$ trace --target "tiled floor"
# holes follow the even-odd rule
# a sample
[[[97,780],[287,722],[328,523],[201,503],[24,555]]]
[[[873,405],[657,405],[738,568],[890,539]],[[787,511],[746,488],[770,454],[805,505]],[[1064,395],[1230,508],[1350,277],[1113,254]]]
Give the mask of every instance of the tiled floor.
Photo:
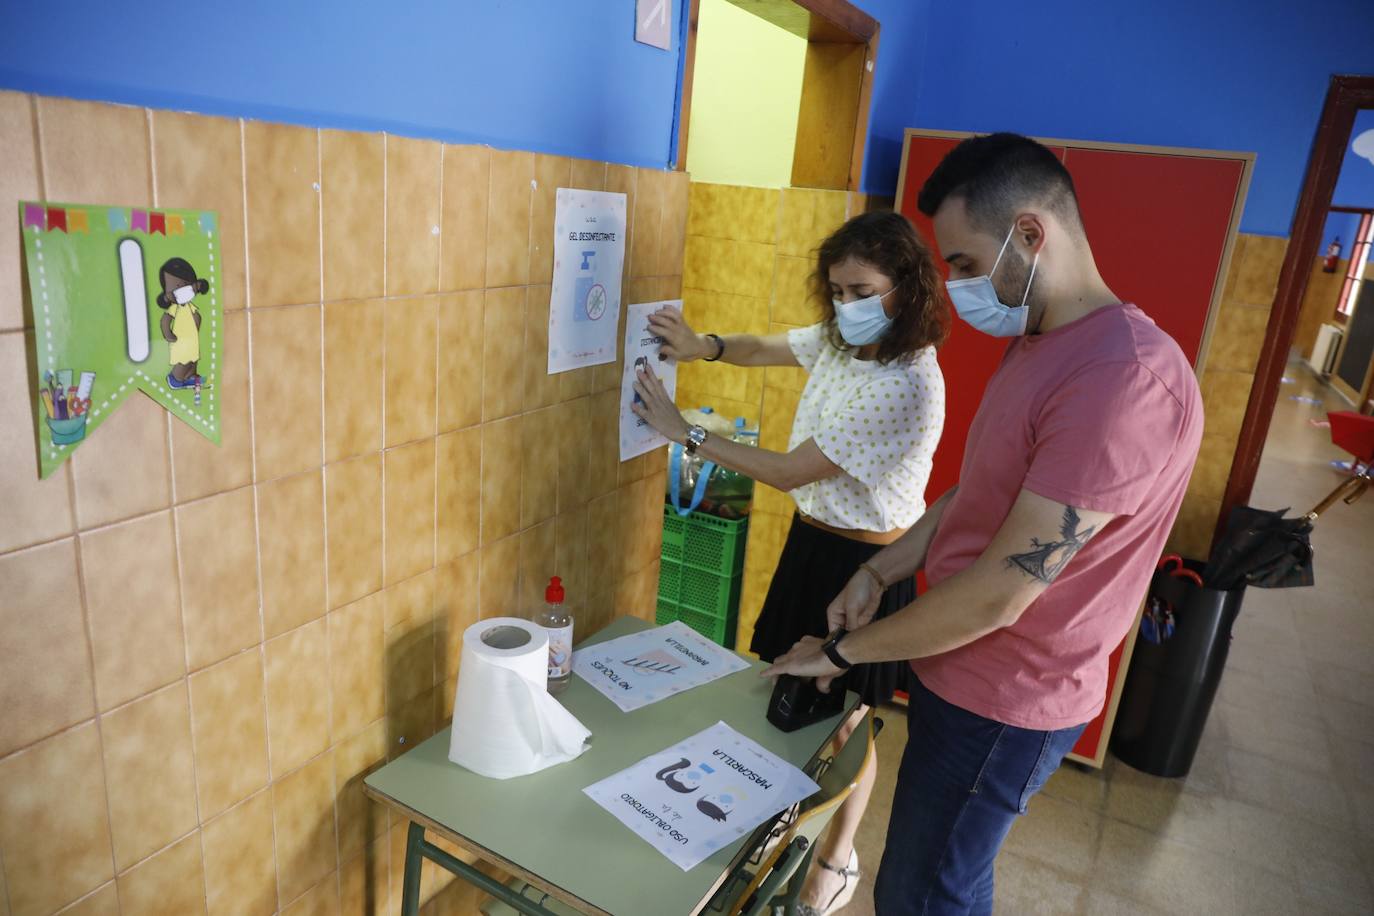
[[[1300,590],[1249,590],[1236,626],[1227,669],[1191,774],[1181,781],[1148,777],[1109,757],[1102,773],[1063,766],[1012,831],[997,864],[997,913],[1002,914],[1374,914],[1374,603],[1374,495],[1353,506],[1339,504],[1318,522],[1314,536],[1317,587]],[[1346,405],[1294,364],[1280,395],[1252,504],[1306,511],[1340,480],[1327,462],[1345,456],[1330,443],[1329,431],[1308,423]],[[880,747],[880,783],[857,842],[864,883],[846,913],[872,913],[871,882],[882,852],[892,782],[907,735],[902,711],[888,710]],[[1321,406],[1295,401],[1294,396],[1324,399]]]

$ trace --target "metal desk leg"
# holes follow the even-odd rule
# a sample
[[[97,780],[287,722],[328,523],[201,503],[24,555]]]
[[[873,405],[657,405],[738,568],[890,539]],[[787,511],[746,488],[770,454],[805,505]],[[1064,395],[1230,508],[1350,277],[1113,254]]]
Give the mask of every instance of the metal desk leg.
[[[404,874],[402,912],[402,916],[418,916],[422,858],[424,842],[424,829],[419,823],[411,822],[408,831]]]
[[[478,869],[454,857],[441,848],[424,840],[424,827],[412,821],[408,829],[403,889],[402,916],[418,916],[421,878],[422,859],[428,858],[460,879],[472,884],[522,913],[531,916],[557,916],[553,912],[490,877]]]

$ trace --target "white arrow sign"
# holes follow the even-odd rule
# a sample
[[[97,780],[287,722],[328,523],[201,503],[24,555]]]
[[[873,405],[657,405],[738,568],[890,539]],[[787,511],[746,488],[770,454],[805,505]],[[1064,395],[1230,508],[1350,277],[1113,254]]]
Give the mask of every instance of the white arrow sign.
[[[637,0],[635,40],[668,51],[671,45],[671,17],[669,7],[669,0]]]

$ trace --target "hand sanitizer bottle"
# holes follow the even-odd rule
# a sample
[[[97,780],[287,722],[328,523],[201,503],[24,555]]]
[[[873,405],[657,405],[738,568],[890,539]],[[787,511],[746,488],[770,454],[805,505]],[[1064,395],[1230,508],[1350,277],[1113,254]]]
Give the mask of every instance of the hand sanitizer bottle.
[[[537,614],[535,622],[547,629],[549,641],[548,677],[547,686],[550,694],[558,694],[566,687],[571,677],[574,623],[572,613],[564,607],[565,593],[560,577],[551,577],[545,596],[546,606]]]

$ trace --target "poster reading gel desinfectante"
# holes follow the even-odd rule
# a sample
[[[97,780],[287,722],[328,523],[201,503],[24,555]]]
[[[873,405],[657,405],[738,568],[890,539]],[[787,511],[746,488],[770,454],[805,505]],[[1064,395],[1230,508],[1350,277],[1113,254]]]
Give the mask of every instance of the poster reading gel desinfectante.
[[[555,264],[551,292],[549,327],[548,372],[552,374],[615,361],[618,323],[621,301],[621,281],[625,247],[626,194],[558,188],[556,198],[554,253]]]
[[[819,787],[801,771],[721,722],[584,790],[586,794],[685,872],[774,816],[817,791]]]
[[[669,624],[588,646],[574,652],[573,671],[624,711],[629,712],[749,667],[744,659],[710,641],[679,620]]]

